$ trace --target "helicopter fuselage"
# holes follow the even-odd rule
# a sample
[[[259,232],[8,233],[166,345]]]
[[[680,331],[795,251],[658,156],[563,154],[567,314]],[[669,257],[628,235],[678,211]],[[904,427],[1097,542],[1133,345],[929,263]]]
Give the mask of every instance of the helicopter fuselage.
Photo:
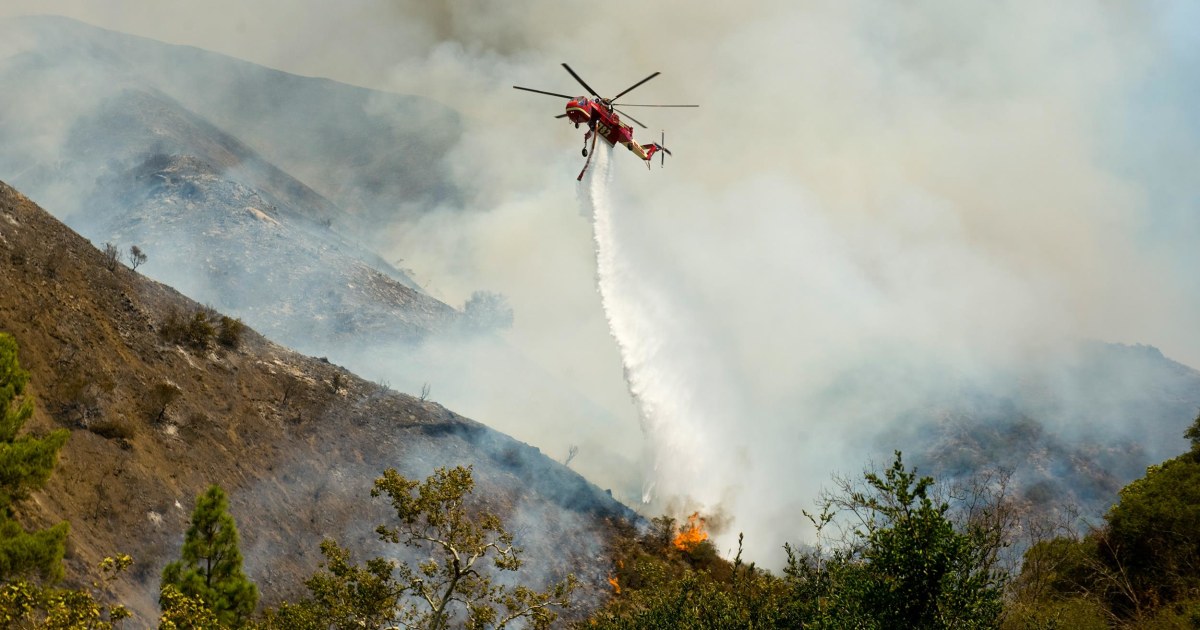
[[[587,124],[590,129],[611,145],[621,144],[628,147],[633,141],[633,130],[631,126],[621,122],[619,114],[614,111],[602,100],[582,96],[569,100],[566,106],[566,114],[568,119],[577,126],[581,124]]]

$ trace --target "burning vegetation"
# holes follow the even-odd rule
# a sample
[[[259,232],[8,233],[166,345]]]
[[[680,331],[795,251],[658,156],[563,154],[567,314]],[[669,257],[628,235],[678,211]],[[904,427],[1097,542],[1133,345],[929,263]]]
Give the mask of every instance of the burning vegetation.
[[[610,575],[608,578],[608,582],[613,588],[614,595],[619,595],[621,591],[620,583],[618,579],[617,575]],[[616,567],[619,571],[624,569],[624,562],[619,559],[616,562]]]
[[[618,580],[615,575],[608,578],[608,582],[612,587],[615,595],[619,595],[621,593],[621,589]]]
[[[673,543],[676,548],[682,551],[691,551],[698,545],[709,538],[709,535],[705,529],[706,519],[700,517],[699,512],[694,512],[688,519],[686,525],[682,526],[674,539]]]

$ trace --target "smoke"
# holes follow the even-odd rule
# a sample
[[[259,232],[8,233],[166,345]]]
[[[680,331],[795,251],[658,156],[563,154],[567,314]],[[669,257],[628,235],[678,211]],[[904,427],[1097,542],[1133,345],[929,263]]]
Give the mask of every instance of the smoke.
[[[779,542],[803,536],[801,515],[833,471],[853,470],[896,445],[880,443],[908,418],[935,416],[970,391],[1005,397],[1040,382],[1057,397],[1039,418],[1066,438],[1126,436],[1135,432],[1124,401],[1153,395],[1129,368],[1104,391],[1069,376],[1088,356],[1075,348],[1079,339],[1153,344],[1175,359],[1199,365],[1196,182],[1200,143],[1194,71],[1198,45],[1190,3],[1165,1],[1141,5],[1013,0],[980,6],[944,0],[683,5],[612,0],[600,14],[591,6],[542,0],[507,3],[357,2],[339,13],[313,2],[209,3],[197,8],[121,3],[117,12],[82,2],[58,6],[99,24],[216,50],[275,67],[433,99],[461,111],[463,134],[441,163],[461,197],[378,227],[376,246],[411,269],[428,292],[456,305],[480,288],[505,293],[517,315],[506,341],[526,354],[531,369],[552,375],[596,406],[587,422],[576,421],[566,403],[545,409],[483,385],[516,375],[473,345],[458,380],[450,368],[426,377],[409,353],[370,363],[398,387],[414,391],[427,378],[440,402],[556,453],[587,439],[577,465],[599,483],[618,486],[630,459],[660,462],[655,493],[720,504],[747,534],[748,558],[775,559]],[[650,174],[621,151],[605,164],[615,183],[589,193],[596,224],[576,216],[577,132],[558,121],[559,101],[510,89],[513,84],[571,94],[582,90],[557,64],[566,60],[603,94],[613,94],[655,70],[664,73],[626,98],[635,102],[698,102],[700,110],[653,110],[640,120],[665,129],[674,160]],[[1106,414],[1084,415],[1098,398],[1111,402]],[[624,375],[643,410],[631,405]],[[599,161],[589,185],[601,184]]]

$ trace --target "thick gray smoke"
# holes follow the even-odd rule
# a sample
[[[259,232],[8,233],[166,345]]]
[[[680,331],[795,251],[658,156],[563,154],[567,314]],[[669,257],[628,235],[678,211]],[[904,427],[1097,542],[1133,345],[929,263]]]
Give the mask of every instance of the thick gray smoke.
[[[1060,366],[1079,363],[1074,346],[1081,339],[1151,343],[1192,364],[1200,355],[1191,324],[1199,305],[1184,233],[1194,239],[1200,226],[1151,198],[1178,198],[1181,180],[1146,179],[1133,172],[1198,162],[1191,149],[1154,150],[1142,135],[1149,109],[1182,114],[1193,99],[1172,87],[1186,66],[1176,47],[1195,48],[1165,30],[1178,6],[1163,4],[1144,14],[1080,4],[1051,9],[1033,2],[1003,2],[980,14],[952,1],[900,6],[875,2],[805,4],[766,2],[744,12],[727,7],[629,7],[636,24],[558,17],[564,9],[533,2],[514,9],[511,22],[491,10],[473,16],[465,2],[439,17],[439,42],[423,57],[398,64],[395,84],[454,103],[458,88],[507,104],[504,125],[484,113],[460,152],[461,180],[491,212],[466,224],[433,217],[400,238],[401,248],[437,277],[436,288],[449,292],[474,272],[513,297],[521,320],[513,334],[550,365],[565,344],[612,371],[612,360],[596,343],[594,314],[567,328],[568,304],[585,304],[581,229],[564,209],[575,162],[558,160],[578,137],[547,126],[559,103],[510,90],[511,84],[568,92],[579,89],[556,65],[566,59],[603,93],[613,93],[655,69],[665,74],[638,90],[636,102],[701,102],[700,111],[653,112],[677,158],[648,177],[623,151],[614,156],[610,206],[621,257],[613,277],[625,279],[653,347],[626,350],[625,362],[678,381],[668,408],[632,386],[657,416],[647,427],[652,462],[673,462],[652,479],[702,503],[721,499],[759,558],[769,558],[780,541],[801,535],[800,514],[834,470],[849,471],[899,445],[879,442],[898,417],[942,414],[962,389],[1010,393],[1026,382],[1061,382]],[[1135,433],[1118,412],[1074,425],[1100,391],[1064,388],[1049,430],[1075,439]],[[445,251],[463,252],[454,271],[432,260]],[[1116,399],[1139,392],[1131,378],[1107,394]],[[1163,76],[1150,103],[1145,78],[1151,69]],[[523,28],[521,15],[539,14],[537,35]],[[562,320],[541,307],[553,295]],[[656,431],[674,415],[678,433]],[[1169,220],[1175,235],[1147,229]],[[1196,138],[1194,123],[1174,130]]]
[[[747,534],[752,558],[774,558],[778,543],[804,535],[799,514],[835,470],[851,471],[891,448],[879,438],[897,431],[896,417],[938,414],[963,388],[1007,392],[1063,381],[1061,366],[1078,365],[1078,339],[1153,344],[1177,360],[1200,365],[1197,197],[1200,142],[1194,69],[1200,58],[1195,4],[1180,0],[1138,4],[1013,0],[982,5],[951,0],[652,4],[614,0],[599,14],[593,5],[547,0],[507,2],[355,2],[336,13],[317,2],[207,3],[194,9],[155,3],[57,3],[61,10],[111,28],[206,47],[281,69],[433,98],[463,112],[464,134],[446,163],[462,199],[378,230],[389,259],[401,258],[431,294],[458,305],[479,287],[503,292],[516,308],[516,323],[507,340],[602,410],[609,426],[588,423],[585,442],[569,417],[539,415],[519,402],[438,396],[452,387],[434,383],[436,399],[555,453],[576,441],[633,458],[645,446],[622,372],[633,365],[672,385],[670,400],[657,400],[630,372],[635,392],[655,419],[680,430],[669,435],[648,428],[649,461],[676,461],[653,475],[660,491],[721,504]],[[699,102],[700,110],[652,110],[640,120],[665,129],[675,159],[651,174],[622,151],[612,157],[608,209],[612,237],[606,302],[625,301],[629,327],[646,327],[645,347],[616,347],[597,294],[591,225],[574,210],[579,132],[553,119],[562,102],[510,89],[513,84],[567,93],[583,90],[557,65],[566,60],[603,94],[613,94],[655,70],[664,74],[624,99],[634,102]],[[1099,399],[1117,402],[1141,392],[1131,374],[1105,391],[1059,387],[1050,429],[1067,437],[1134,434],[1116,404],[1085,427],[1074,422]],[[587,445],[575,464],[600,483],[624,489],[624,463],[589,457]],[[51,10],[47,4],[17,2],[4,10]],[[480,378],[501,371],[479,363]]]

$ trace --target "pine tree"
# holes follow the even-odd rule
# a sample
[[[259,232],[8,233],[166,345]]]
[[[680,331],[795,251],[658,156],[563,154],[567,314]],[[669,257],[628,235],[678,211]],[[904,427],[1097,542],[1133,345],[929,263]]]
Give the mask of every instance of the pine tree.
[[[14,519],[14,506],[45,483],[56,464],[59,451],[69,436],[68,430],[56,430],[44,437],[18,434],[33,412],[33,402],[27,398],[18,402],[30,375],[19,366],[16,341],[8,334],[0,333],[0,581],[7,581],[18,576],[35,573],[50,581],[61,579],[63,572],[62,562],[69,525],[64,522],[45,530],[27,532]]]
[[[222,625],[237,627],[247,620],[255,608],[259,597],[258,588],[243,574],[238,532],[234,519],[228,512],[228,500],[223,490],[214,484],[197,499],[190,526],[186,534],[180,561],[168,564],[163,571],[161,605],[165,611],[170,603],[167,599],[168,586],[173,586],[178,593],[190,598],[197,598],[204,602]]]

